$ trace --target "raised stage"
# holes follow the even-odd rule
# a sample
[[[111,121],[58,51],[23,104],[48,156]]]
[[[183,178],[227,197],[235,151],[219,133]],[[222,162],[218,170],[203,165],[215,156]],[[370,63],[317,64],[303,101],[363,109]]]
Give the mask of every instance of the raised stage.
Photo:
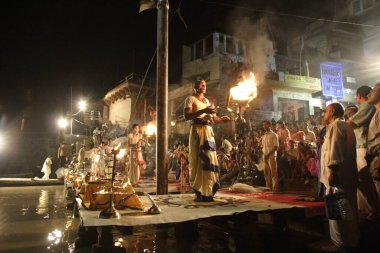
[[[100,210],[86,210],[81,204],[81,200],[77,198],[79,214],[83,226],[111,226],[115,225],[124,226],[137,226],[183,222],[205,218],[219,216],[226,216],[233,215],[249,211],[259,213],[280,210],[300,209],[305,211],[305,217],[320,216],[324,216],[324,202],[315,202],[302,196],[281,194],[267,192],[259,193],[238,193],[218,192],[215,197],[215,202],[206,203],[194,202],[194,194],[178,194],[160,195],[152,196],[162,211],[160,214],[147,214],[146,210],[153,206],[146,196],[140,197],[144,204],[144,211],[127,209],[123,210],[119,210],[120,218],[103,219],[99,218]]]

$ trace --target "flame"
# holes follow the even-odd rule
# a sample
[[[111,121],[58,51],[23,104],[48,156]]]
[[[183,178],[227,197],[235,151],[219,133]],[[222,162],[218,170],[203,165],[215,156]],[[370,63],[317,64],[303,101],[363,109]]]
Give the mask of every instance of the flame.
[[[123,158],[126,153],[126,149],[120,149],[119,153],[115,156],[119,159]]]
[[[121,143],[119,143],[114,149],[114,150],[118,150],[121,146]]]
[[[147,127],[146,125],[146,129],[145,133],[147,136],[151,136],[156,134],[157,130],[157,129],[156,125],[152,123],[148,123]]]
[[[257,87],[255,78],[254,74],[250,71],[250,77],[241,82],[239,82],[236,86],[231,88],[230,90],[230,94],[231,94],[233,100],[240,101],[245,101],[249,102],[254,99],[257,95]]]

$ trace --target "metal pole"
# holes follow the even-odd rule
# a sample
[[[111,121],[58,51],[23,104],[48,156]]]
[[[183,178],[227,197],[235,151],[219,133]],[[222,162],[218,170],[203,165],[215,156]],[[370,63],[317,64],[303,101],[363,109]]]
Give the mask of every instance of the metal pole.
[[[73,117],[72,119],[73,115],[73,111],[72,100],[72,87],[70,87],[70,139],[72,134],[73,134]],[[70,140],[71,142],[71,139]]]
[[[158,0],[157,5],[158,12],[157,15],[157,84],[156,88],[157,90],[156,94],[157,122],[156,151],[157,194],[168,194],[168,160],[167,156],[168,144],[167,132],[168,106],[168,18],[169,4],[168,0]]]

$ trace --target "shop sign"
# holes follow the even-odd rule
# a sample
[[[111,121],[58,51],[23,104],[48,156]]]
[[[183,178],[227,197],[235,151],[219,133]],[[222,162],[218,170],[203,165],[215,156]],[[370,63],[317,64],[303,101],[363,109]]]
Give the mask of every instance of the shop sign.
[[[285,85],[289,87],[299,88],[302,89],[319,90],[321,89],[321,83],[319,78],[308,77],[306,76],[293,75],[289,74],[285,74],[284,77]]]
[[[320,64],[321,75],[322,87],[322,92],[324,96],[328,97],[339,98],[343,98],[344,94],[343,93],[343,87],[342,68],[342,64],[330,62],[324,62]]]

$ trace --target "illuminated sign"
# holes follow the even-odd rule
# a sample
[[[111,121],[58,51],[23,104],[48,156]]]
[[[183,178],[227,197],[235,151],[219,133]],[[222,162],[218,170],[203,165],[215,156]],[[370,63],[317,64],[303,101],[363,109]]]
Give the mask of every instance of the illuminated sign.
[[[342,64],[330,62],[324,62],[320,64],[321,76],[322,88],[322,92],[323,96],[337,98],[343,98],[344,94],[343,93],[343,87],[342,68]]]
[[[292,87],[302,89],[316,90],[317,91],[321,89],[321,83],[319,78],[308,77],[306,76],[293,75],[289,74],[285,74],[284,77],[284,81],[287,87]]]

